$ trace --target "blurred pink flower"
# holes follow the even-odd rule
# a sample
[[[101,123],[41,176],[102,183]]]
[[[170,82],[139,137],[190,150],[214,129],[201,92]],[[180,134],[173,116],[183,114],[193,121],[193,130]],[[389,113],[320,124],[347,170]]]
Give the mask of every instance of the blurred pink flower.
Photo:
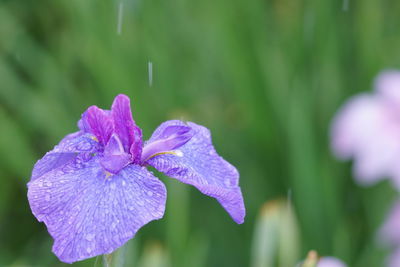
[[[318,262],[318,263],[316,267],[347,267],[347,265],[340,260],[334,257],[322,257]]]
[[[395,186],[400,190],[400,71],[389,70],[381,73],[375,80],[375,91],[369,95],[365,93],[352,97],[338,112],[333,121],[331,132],[332,149],[337,157],[341,159],[354,158],[353,173],[357,181],[361,184],[368,185],[386,177],[391,178]]]
[[[390,267],[399,267],[400,265],[400,248],[397,248],[389,257],[387,262],[387,266]]]
[[[400,200],[397,200],[392,207],[387,216],[386,219],[379,232],[379,238],[382,243],[393,246],[400,246],[400,230],[399,232],[400,226]],[[399,255],[399,261],[400,259],[400,253]],[[400,266],[400,263],[399,265],[396,266]]]

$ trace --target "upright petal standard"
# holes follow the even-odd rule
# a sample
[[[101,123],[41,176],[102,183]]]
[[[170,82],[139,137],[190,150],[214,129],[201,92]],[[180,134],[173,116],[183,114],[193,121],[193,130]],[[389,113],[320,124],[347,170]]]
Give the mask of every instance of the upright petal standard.
[[[136,125],[132,117],[129,98],[124,95],[118,95],[113,102],[111,110],[103,110],[95,106],[88,107],[78,124],[80,131],[68,135],[53,149],[35,164],[28,187],[28,199],[32,212],[38,220],[45,223],[50,234],[54,238],[53,251],[62,262],[70,263],[103,254],[112,252],[132,238],[141,227],[153,220],[163,218],[166,199],[166,189],[162,182],[145,168],[149,165],[184,183],[192,185],[205,194],[216,198],[237,224],[244,223],[245,209],[239,182],[238,170],[217,154],[212,144],[209,130],[192,122],[168,121],[160,125],[149,140],[143,145],[141,129]]]

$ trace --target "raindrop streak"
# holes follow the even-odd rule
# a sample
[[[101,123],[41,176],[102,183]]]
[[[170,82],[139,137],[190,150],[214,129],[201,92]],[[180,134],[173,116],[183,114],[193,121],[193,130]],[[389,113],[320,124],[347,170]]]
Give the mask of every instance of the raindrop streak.
[[[349,0],[343,0],[343,3],[342,10],[346,12],[349,10]]]
[[[149,85],[151,88],[153,81],[153,65],[151,61],[149,61],[148,64],[148,73]]]
[[[290,187],[288,190],[287,198],[287,202],[288,210],[292,209],[291,208],[292,202],[292,190]]]
[[[120,35],[122,30],[122,26],[123,14],[123,3],[121,2],[120,1],[118,13],[118,18],[117,31],[118,35]]]

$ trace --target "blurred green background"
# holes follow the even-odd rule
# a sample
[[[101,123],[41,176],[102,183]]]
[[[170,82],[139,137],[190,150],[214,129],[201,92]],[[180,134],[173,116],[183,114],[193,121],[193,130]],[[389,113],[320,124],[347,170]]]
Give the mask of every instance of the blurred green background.
[[[195,189],[165,177],[160,178],[167,184],[168,198],[165,217],[144,227],[115,258],[125,262],[125,266],[292,266],[312,248],[320,254],[339,257],[351,266],[382,266],[388,252],[376,243],[376,232],[396,194],[386,181],[368,189],[357,186],[351,176],[351,163],[338,162],[331,154],[329,146],[329,126],[334,113],[349,96],[371,89],[374,76],[384,68],[400,68],[400,2],[387,0],[204,0],[200,1],[180,0],[123,0],[119,1],[99,0],[0,0],[0,266],[63,266],[51,252],[52,241],[43,224],[37,222],[30,211],[26,197],[26,186],[33,164],[65,135],[76,130],[76,123],[83,111],[92,103],[107,109],[117,93],[124,93],[131,97],[134,118],[147,139],[160,122],[174,118],[194,121],[211,129],[216,150],[240,170],[247,215],[244,225],[236,225],[216,201],[201,194]],[[100,258],[73,264],[77,266],[100,266]],[[149,85],[148,62],[153,64],[153,85]]]

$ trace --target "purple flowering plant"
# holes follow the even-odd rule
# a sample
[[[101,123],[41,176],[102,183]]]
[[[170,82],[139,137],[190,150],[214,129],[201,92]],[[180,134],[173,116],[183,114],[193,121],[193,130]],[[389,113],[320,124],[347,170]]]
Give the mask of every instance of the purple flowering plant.
[[[112,252],[132,238],[139,229],[151,221],[163,218],[166,200],[166,189],[163,183],[145,167],[150,166],[163,173],[184,183],[194,186],[204,194],[216,198],[237,224],[244,223],[245,209],[239,182],[239,174],[235,167],[230,164],[217,154],[211,142],[211,136],[208,129],[195,123],[173,120],[162,123],[154,132],[148,141],[143,143],[141,130],[135,123],[132,117],[129,98],[123,94],[116,96],[110,110],[104,110],[92,105],[85,111],[78,123],[79,131],[68,135],[56,146],[35,164],[28,187],[28,199],[33,214],[40,222],[44,222],[54,241],[52,250],[61,261],[69,263]]]

